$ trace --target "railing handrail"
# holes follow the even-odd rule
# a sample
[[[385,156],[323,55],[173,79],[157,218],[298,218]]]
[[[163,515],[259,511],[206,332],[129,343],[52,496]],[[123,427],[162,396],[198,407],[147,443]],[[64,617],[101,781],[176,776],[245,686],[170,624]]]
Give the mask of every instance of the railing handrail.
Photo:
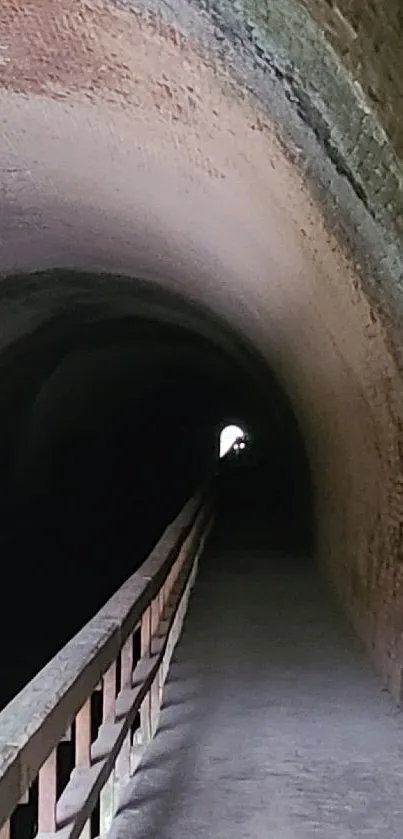
[[[156,596],[167,577],[186,537],[203,506],[203,494],[200,493],[189,501],[176,518],[167,528],[146,560],[123,584],[98,612],[7,705],[0,714],[0,828],[7,820],[37,776],[42,766],[75,718],[108,669],[117,658],[126,640],[140,622],[143,614]]]

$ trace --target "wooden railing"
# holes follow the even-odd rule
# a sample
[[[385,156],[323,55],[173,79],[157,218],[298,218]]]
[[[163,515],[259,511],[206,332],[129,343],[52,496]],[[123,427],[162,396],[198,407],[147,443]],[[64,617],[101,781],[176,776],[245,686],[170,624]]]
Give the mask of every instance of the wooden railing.
[[[116,808],[119,792],[133,773],[157,725],[163,686],[172,653],[180,632],[197,566],[211,520],[210,504],[200,496],[191,500],[166,531],[146,561],[121,587],[98,613],[0,713],[0,839],[9,839],[14,819],[23,806],[31,805],[34,793],[34,835],[58,836],[62,839],[91,839],[91,818],[96,812],[100,837],[106,835]],[[70,741],[72,765],[64,789],[60,771],[60,745]],[[98,695],[99,723],[94,733],[94,700]]]

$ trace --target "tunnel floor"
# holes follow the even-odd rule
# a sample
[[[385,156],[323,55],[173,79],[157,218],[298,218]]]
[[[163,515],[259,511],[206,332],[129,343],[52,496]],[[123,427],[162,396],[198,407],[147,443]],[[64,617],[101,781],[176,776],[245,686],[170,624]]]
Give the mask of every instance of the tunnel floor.
[[[111,828],[110,839],[175,839],[193,837],[223,839],[266,839],[269,835],[278,839],[336,839],[363,836],[390,839],[400,837],[403,820],[403,719],[373,673],[360,644],[330,599],[313,565],[269,550],[221,547],[213,540],[202,561],[182,635],[175,653],[167,681],[158,731],[139,769],[125,791]]]

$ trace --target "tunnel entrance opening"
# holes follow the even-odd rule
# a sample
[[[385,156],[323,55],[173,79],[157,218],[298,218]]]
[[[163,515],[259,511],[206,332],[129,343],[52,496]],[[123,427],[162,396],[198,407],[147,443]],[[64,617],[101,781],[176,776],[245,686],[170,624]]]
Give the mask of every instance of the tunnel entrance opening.
[[[10,661],[9,680],[0,699],[2,705],[79,629],[147,555],[166,526],[190,496],[206,483],[214,484],[217,501],[217,516],[227,537],[236,538],[234,515],[240,510],[240,520],[257,533],[259,528],[268,547],[277,547],[291,530],[299,547],[304,542],[308,519],[313,520],[312,509],[297,514],[298,503],[305,504],[306,489],[290,492],[290,477],[298,474],[302,445],[287,398],[269,369],[250,361],[245,350],[236,352],[237,339],[223,343],[224,327],[214,339],[191,323],[168,318],[168,308],[161,294],[159,313],[141,311],[138,287],[133,280],[124,300],[126,311],[116,311],[117,298],[124,299],[118,277],[104,283],[102,307],[88,276],[57,273],[58,289],[79,288],[85,306],[77,300],[46,317],[45,311],[39,325],[24,334],[0,354],[2,419],[1,447],[4,454],[1,478],[2,498],[3,598],[11,603],[18,599],[20,619],[17,636],[10,647],[7,616],[3,613],[2,654]],[[232,443],[254,440],[245,457],[217,459],[218,431],[234,425],[233,417],[243,417]],[[42,294],[49,277],[37,275],[28,282]],[[267,484],[267,469],[277,489]],[[272,513],[274,498],[282,513]]]
[[[324,572],[397,700],[402,695],[401,418],[401,324],[402,227],[401,174],[393,122],[398,123],[395,76],[390,70],[389,50],[377,48],[398,39],[397,15],[378,0],[370,6],[382,6],[382,14],[366,14],[363,1],[338,3],[286,0],[282,3],[174,2],[140,2],[133,15],[132,2],[87,5],[77,17],[74,3],[35,3],[35,15],[26,14],[23,2],[5,3],[3,45],[7,55],[2,93],[2,276],[62,265],[154,280],[208,307],[242,332],[286,381],[309,448],[318,502],[318,545]],[[52,315],[71,310],[72,297],[55,281],[35,310],[27,297],[18,303],[12,293],[1,312],[3,340],[10,341],[37,326],[40,307]],[[5,398],[4,412],[11,436],[19,422],[21,385],[17,372]],[[82,282],[73,306],[95,306]],[[11,448],[5,431],[0,456],[6,473]],[[96,302],[98,317],[112,294],[105,285]],[[279,484],[271,466],[262,491]],[[90,31],[94,50],[81,50]],[[33,35],[35,28],[50,35],[43,41]],[[65,57],[55,69],[54,55],[60,51]],[[35,384],[26,372],[25,391]],[[134,298],[124,291],[123,308]],[[115,293],[115,314],[123,311]],[[9,317],[19,320],[13,333]]]

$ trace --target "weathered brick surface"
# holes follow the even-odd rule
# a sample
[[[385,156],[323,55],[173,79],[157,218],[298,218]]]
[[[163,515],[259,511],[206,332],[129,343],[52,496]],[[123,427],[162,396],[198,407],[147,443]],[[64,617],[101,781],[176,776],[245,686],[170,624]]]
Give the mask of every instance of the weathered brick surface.
[[[285,154],[267,114],[272,104],[261,95],[259,107],[233,83],[220,32],[217,41],[221,51],[215,63],[206,59],[197,39],[179,35],[172,24],[136,13],[96,0],[6,0],[0,7],[1,67],[2,272],[66,265],[156,279],[209,306],[255,342],[257,347],[275,360],[288,385],[304,427],[317,479],[322,561],[397,698],[401,692],[403,653],[403,594],[401,533],[403,510],[401,373],[396,339],[401,323],[401,291],[399,286],[401,206],[400,171],[392,149],[372,113],[355,97],[353,85],[303,10],[290,0],[271,4],[249,0],[207,3],[206,43],[213,11],[215,27],[226,24],[235,35],[252,54],[265,78],[269,69],[281,76],[293,108],[301,110],[307,128],[305,157],[293,149],[294,160],[309,169],[321,155],[335,214],[347,216],[345,174],[334,174],[338,158],[329,154],[329,138],[348,168],[358,222],[369,248],[379,244],[378,265],[394,268],[380,279],[356,268],[323,222],[323,217],[289,151]],[[2,339],[29,328],[31,299],[2,306]],[[37,318],[68,299],[65,288],[35,299]],[[202,5],[182,2],[182,12]],[[325,146],[323,125],[330,130]],[[316,123],[316,139],[308,126]]]
[[[233,5],[224,0],[206,0],[206,6],[215,10],[242,41],[249,41],[262,64],[283,78],[304,120],[311,125],[335,164],[348,177],[358,197],[381,230],[384,241],[391,249],[388,256],[378,247],[378,264],[394,264],[389,278],[370,295],[375,308],[367,300],[359,283],[353,281],[348,291],[344,284],[333,290],[332,303],[327,312],[332,335],[345,370],[346,388],[335,392],[328,381],[312,448],[312,458],[318,455],[318,440],[323,440],[322,462],[327,468],[318,470],[321,531],[325,535],[321,553],[343,600],[396,697],[402,695],[403,634],[402,629],[402,556],[400,544],[403,512],[400,374],[392,356],[399,357],[401,311],[400,282],[402,274],[402,220],[403,201],[401,157],[402,151],[402,18],[399,1],[383,3],[347,0],[337,3],[284,0],[236,0]],[[389,297],[394,302],[382,326],[375,311]],[[307,426],[312,422],[317,394],[313,392],[306,408]],[[355,339],[347,342],[346,323],[356,318]],[[342,306],[341,320],[337,318],[335,304],[339,298]],[[364,288],[371,284],[368,269],[363,275]],[[391,334],[395,341],[391,357],[389,353]],[[324,299],[317,305],[324,316]],[[305,393],[309,393],[313,384],[308,380]]]
[[[306,407],[307,418],[310,409],[313,422],[312,456],[317,462],[320,540],[322,561],[358,632],[365,641],[381,673],[397,700],[402,699],[403,627],[402,615],[403,579],[403,549],[402,538],[403,508],[401,375],[386,348],[384,330],[362,294],[351,284],[350,289],[338,287],[328,319],[343,371],[338,382],[333,382],[328,370],[329,357],[324,347],[320,364],[323,389],[315,404],[315,387],[311,389],[311,402]],[[323,290],[319,294],[322,303],[326,294]]]
[[[400,0],[329,0],[300,0],[322,28],[326,38],[340,57],[352,76],[361,86],[364,93],[375,109],[388,136],[400,157],[403,158],[403,124],[402,119],[403,99],[403,7]]]
[[[384,235],[391,247],[401,252],[403,240],[401,221],[403,206],[401,143],[398,135],[402,125],[403,103],[391,99],[391,110],[394,115],[395,131],[385,135],[386,117],[373,109],[374,102],[366,94],[363,74],[352,72],[342,53],[342,40],[338,41],[340,50],[334,50],[327,37],[328,31],[319,12],[320,3],[306,1],[304,5],[298,0],[237,0],[233,3],[228,0],[202,0],[204,6],[215,10],[240,40],[249,42],[261,62],[282,76],[289,89],[288,95],[295,104],[303,118],[313,129],[338,169],[344,173],[374,219],[382,225]],[[402,52],[396,32],[389,53],[396,56],[397,67]],[[386,68],[379,67],[378,86],[388,92]],[[348,6],[361,10],[365,0],[356,0]],[[375,48],[367,38],[368,64]],[[332,17],[337,18],[336,4],[332,4]],[[309,12],[315,9],[315,16],[305,11],[309,5]],[[391,8],[397,5],[392,1]]]

